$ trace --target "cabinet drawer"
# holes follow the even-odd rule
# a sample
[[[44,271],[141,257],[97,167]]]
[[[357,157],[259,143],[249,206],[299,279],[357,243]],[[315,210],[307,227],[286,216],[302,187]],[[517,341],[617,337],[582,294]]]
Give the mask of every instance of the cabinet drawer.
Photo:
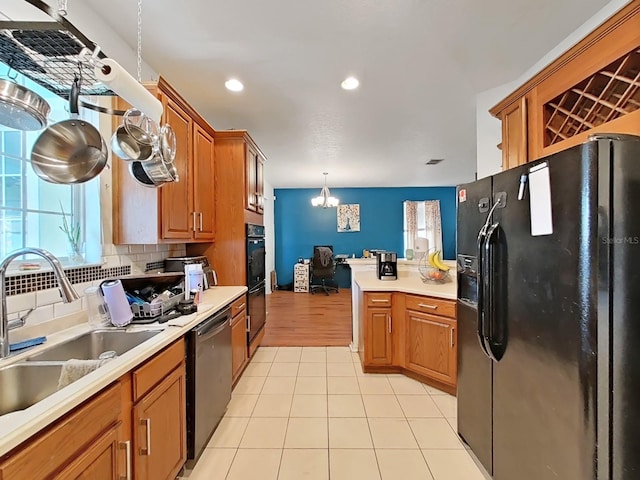
[[[246,297],[247,296],[243,295],[234,301],[233,301],[231,305],[231,313],[232,317],[237,317],[235,316],[239,314],[246,309]]]
[[[185,351],[184,340],[180,339],[155,356],[133,372],[133,397],[134,403],[141,398],[152,388],[163,380],[172,371],[184,361],[185,357]]]
[[[12,480],[50,478],[53,473],[70,462],[87,445],[112,426],[116,424],[121,411],[120,394],[120,384],[116,383],[60,420],[44,433],[20,447],[8,457],[7,461],[0,464],[0,480]]]
[[[450,300],[439,299],[431,297],[426,297],[411,295],[406,295],[406,309],[417,311],[434,315],[439,315],[452,318],[456,318],[456,305],[454,301]]]
[[[366,301],[366,305],[372,307],[391,307],[392,303],[392,293],[365,293]]]

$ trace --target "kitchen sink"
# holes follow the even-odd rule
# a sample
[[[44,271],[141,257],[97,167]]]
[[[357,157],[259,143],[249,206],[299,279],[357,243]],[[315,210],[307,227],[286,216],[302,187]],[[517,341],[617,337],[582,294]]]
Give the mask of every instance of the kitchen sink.
[[[98,359],[101,353],[113,351],[118,355],[121,355],[161,332],[157,331],[129,332],[121,330],[104,329],[106,330],[95,330],[76,338],[52,347],[32,356],[27,359],[28,362],[39,361],[64,361],[70,359],[79,359],[81,360]]]
[[[27,408],[57,391],[58,382],[62,368],[62,362],[54,363],[19,363],[0,368],[0,415]]]

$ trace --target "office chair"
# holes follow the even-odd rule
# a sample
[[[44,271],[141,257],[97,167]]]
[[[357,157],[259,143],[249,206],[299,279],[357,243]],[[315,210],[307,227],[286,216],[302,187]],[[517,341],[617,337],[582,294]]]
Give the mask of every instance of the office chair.
[[[327,285],[325,281],[330,280],[335,284],[336,263],[334,257],[332,248],[329,246],[316,246],[314,249],[314,254],[311,263],[311,281],[310,290],[313,295],[316,290],[323,290],[327,296],[331,290],[338,293],[338,287],[336,286]],[[322,282],[319,284],[312,284],[316,279]]]

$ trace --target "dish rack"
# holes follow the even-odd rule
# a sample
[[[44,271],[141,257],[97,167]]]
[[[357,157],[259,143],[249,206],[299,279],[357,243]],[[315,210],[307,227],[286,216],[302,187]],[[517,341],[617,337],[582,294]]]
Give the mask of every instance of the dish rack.
[[[149,319],[161,316],[167,313],[178,305],[179,301],[184,299],[184,292],[183,292],[168,299],[162,302],[156,303],[132,304],[130,306],[134,315],[134,319]]]

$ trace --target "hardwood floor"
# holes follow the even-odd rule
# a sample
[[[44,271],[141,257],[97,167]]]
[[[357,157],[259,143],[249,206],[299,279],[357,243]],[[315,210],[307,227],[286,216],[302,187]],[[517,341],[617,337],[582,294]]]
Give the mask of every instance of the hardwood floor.
[[[331,293],[328,297],[323,293],[296,293],[289,291],[276,291],[267,296],[267,311],[269,312],[265,335],[261,345],[266,346],[347,346],[351,342],[352,326],[351,289],[340,289],[339,293]]]

